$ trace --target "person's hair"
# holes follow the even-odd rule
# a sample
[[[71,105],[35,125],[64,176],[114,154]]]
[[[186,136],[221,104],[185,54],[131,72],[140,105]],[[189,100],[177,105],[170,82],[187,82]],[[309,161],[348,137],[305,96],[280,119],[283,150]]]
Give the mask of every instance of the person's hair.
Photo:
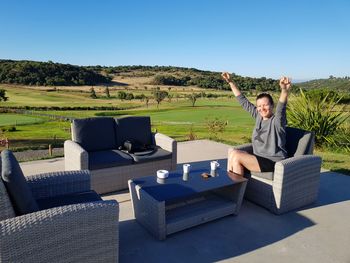
[[[270,104],[271,104],[273,107],[274,103],[273,99],[271,95],[267,93],[263,93],[259,94],[256,98],[256,100],[263,98],[267,98],[268,99]]]

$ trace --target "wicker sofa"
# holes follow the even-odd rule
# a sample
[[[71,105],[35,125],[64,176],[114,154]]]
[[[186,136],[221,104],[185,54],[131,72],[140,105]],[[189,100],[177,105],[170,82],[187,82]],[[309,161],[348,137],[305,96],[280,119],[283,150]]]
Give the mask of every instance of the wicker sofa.
[[[154,173],[160,169],[175,170],[177,161],[177,144],[175,140],[163,134],[151,132],[151,122],[149,117],[136,116],[120,118],[103,117],[80,119],[76,119],[72,121],[71,129],[72,133],[72,140],[67,140],[64,144],[65,170],[90,170],[92,178],[92,189],[101,194],[120,190],[128,188],[127,180],[140,177]],[[145,154],[141,153],[128,153],[121,150],[126,140],[138,141],[144,145],[149,145],[153,146],[153,150]]]
[[[317,199],[319,188],[320,173],[322,160],[319,156],[313,155],[314,137],[314,133],[295,128],[286,127],[286,137],[287,139],[286,146],[288,154],[288,158],[278,162],[276,162],[274,172],[266,172],[262,173],[245,171],[245,176],[249,179],[245,194],[245,198],[266,208],[276,214],[281,214],[301,207],[313,203]],[[235,149],[252,153],[253,149],[251,144],[245,144],[228,149],[228,157],[234,148]]]
[[[10,151],[4,150],[1,154],[0,168],[1,172],[0,191],[0,262],[118,262],[119,236],[119,204],[115,201],[102,201],[100,197],[90,189],[90,175],[88,171],[75,171],[40,174],[28,177],[24,177],[17,160]]]

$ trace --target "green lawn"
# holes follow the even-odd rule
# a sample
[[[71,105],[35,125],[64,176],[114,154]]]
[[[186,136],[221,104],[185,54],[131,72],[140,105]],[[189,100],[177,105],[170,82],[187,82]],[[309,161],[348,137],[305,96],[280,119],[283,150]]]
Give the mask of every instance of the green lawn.
[[[29,104],[51,106],[109,106],[112,102],[114,106],[121,107],[139,106],[139,108],[115,111],[44,111],[39,113],[44,113],[79,118],[98,116],[109,116],[118,117],[128,115],[135,115],[140,116],[144,115],[151,116],[153,129],[163,133],[180,141],[188,140],[191,135],[198,139],[208,138],[234,145],[245,143],[249,141],[255,121],[240,107],[235,99],[224,98],[214,99],[198,99],[194,108],[187,99],[173,99],[171,103],[167,100],[162,102],[158,109],[153,101],[146,107],[144,102],[136,101],[130,102],[113,99],[104,99],[94,100],[85,95],[78,97],[79,93],[45,92],[43,96],[37,91],[26,98],[22,93],[14,97],[14,91],[8,93],[12,105],[25,105],[25,99],[29,98]],[[65,140],[70,138],[70,123],[66,121],[57,121],[44,118],[25,115],[9,114],[0,114],[0,128],[6,126],[16,126],[16,131],[6,131],[0,136],[9,138],[11,148],[41,147],[48,147],[48,143],[61,145]],[[323,168],[350,174],[350,155],[344,151],[316,150],[316,154],[323,156]],[[228,123],[224,131],[215,137],[209,133],[206,123],[216,117]]]
[[[319,149],[316,149],[315,154],[321,156],[322,158],[322,167],[333,171],[345,174],[350,175],[350,157],[349,153],[335,152],[327,151]]]
[[[46,121],[42,118],[38,118],[38,117],[24,115],[14,114],[0,114],[0,127],[7,126],[13,126],[27,124],[42,123]]]

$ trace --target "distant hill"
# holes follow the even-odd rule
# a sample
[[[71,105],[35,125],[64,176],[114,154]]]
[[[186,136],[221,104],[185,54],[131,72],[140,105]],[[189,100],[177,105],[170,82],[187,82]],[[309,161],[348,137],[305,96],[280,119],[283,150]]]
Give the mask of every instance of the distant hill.
[[[64,86],[87,85],[95,85],[101,83],[107,83],[111,82],[111,79],[97,72],[83,67],[57,63],[49,62],[21,61],[4,60],[0,60],[0,83],[13,84],[55,86]]]
[[[191,68],[168,66],[142,66],[124,66],[108,67],[94,66],[86,67],[95,71],[99,70],[107,74],[113,74],[116,76],[120,76],[125,75],[137,77],[150,77],[154,79],[149,84],[157,85],[188,86],[196,86],[202,88],[225,90],[230,90],[229,86],[221,77],[221,72],[204,71],[199,69]],[[269,91],[278,90],[278,82],[274,79],[262,77],[260,78],[244,77],[232,73],[232,78],[243,91],[253,90],[262,91]]]
[[[225,90],[230,90],[229,86],[221,77],[221,72],[215,72],[199,70],[194,68],[190,68],[167,66],[118,66],[114,67],[98,66],[73,66],[73,65],[48,62],[0,60],[0,83],[45,86],[70,86],[106,84],[111,82],[114,77],[125,75],[132,78],[147,77],[149,84],[155,85],[184,86],[196,86],[202,88]],[[233,73],[231,78],[235,81],[242,91],[249,91],[254,90],[259,91],[270,91],[279,90],[278,83],[276,80],[269,78],[255,78],[239,76]]]
[[[300,83],[296,84],[300,87],[306,89],[328,89],[336,91],[345,92],[350,92],[350,77],[339,78],[331,77],[328,79],[318,79]]]

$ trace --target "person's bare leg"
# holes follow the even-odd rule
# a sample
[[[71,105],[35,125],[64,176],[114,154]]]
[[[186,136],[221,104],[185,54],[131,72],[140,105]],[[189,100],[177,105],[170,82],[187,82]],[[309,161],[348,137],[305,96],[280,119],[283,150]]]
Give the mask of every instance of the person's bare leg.
[[[232,172],[236,173],[240,175],[244,175],[244,168],[248,169],[248,170],[252,171],[261,172],[260,167],[258,162],[255,156],[243,151],[237,150],[233,150],[230,155],[229,157],[228,164],[228,170]]]

